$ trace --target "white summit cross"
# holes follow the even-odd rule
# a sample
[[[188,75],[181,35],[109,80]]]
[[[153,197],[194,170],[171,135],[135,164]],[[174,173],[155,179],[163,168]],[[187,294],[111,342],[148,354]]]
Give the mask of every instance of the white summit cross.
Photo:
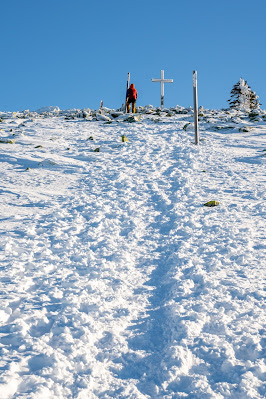
[[[159,79],[152,79],[152,82],[160,82],[161,84],[161,107],[163,110],[164,106],[164,83],[173,83],[173,79],[164,79],[164,70],[161,70],[161,78]]]

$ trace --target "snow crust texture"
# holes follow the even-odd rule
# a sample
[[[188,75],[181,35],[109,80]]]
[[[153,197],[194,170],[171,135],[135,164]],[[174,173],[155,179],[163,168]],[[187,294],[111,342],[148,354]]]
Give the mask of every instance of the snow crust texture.
[[[104,109],[96,113],[61,112],[50,107],[38,113],[1,114],[0,133],[1,184],[0,233],[1,286],[0,301],[0,399],[82,399],[111,398],[122,399],[231,398],[236,399],[265,398],[265,302],[264,298],[265,256],[265,145],[266,121],[262,110],[254,121],[244,113],[200,110],[200,146],[193,145],[193,111],[179,108],[161,111],[148,107],[139,110],[139,114],[126,116]],[[208,208],[203,205],[209,201],[219,201],[219,206]],[[129,140],[122,143],[122,135]]]

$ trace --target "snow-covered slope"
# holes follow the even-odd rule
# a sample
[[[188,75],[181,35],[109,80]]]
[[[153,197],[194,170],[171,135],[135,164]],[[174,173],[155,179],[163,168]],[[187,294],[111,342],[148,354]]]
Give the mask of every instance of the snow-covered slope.
[[[242,113],[200,110],[200,146],[193,145],[193,111],[179,107],[161,112],[150,107],[138,109],[139,113],[129,118],[112,110],[104,109],[97,112],[86,110],[61,111],[55,106],[32,113],[1,114],[0,133],[1,184],[0,233],[1,252],[0,351],[0,398],[40,399],[151,398],[159,399],[190,398],[265,398],[264,332],[265,324],[264,280],[265,260],[265,143],[266,124],[264,111],[250,118]],[[203,206],[209,201],[218,201],[220,205],[213,207]],[[122,142],[122,135],[129,140]]]

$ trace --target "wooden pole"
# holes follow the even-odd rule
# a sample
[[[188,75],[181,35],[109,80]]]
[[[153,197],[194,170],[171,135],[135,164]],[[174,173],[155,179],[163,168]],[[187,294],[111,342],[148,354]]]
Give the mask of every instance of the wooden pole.
[[[130,73],[128,73],[127,80],[127,87],[126,92],[125,107],[125,113],[127,113],[127,92],[129,88],[130,80]]]
[[[198,119],[198,102],[197,83],[197,71],[194,70],[193,73],[193,90],[194,108],[194,118],[195,136],[195,144],[198,145],[199,143],[199,138]]]

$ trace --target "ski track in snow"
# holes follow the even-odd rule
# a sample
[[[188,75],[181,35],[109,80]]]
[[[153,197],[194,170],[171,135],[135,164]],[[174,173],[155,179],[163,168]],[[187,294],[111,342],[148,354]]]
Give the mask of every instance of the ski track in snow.
[[[23,121],[15,118],[1,122],[2,134],[10,137],[9,129],[13,129],[15,144],[0,144],[0,157],[2,167],[0,237],[1,248],[0,359],[0,399],[99,398],[165,399],[184,398],[265,398],[265,334],[265,316],[263,274],[265,259],[265,160],[263,154],[266,126],[262,121],[250,132],[213,131],[212,124],[201,124],[203,140],[198,147],[193,144],[193,132],[182,130],[187,116],[177,115],[157,123],[147,117],[138,123],[112,123],[65,120],[61,117]],[[221,204],[213,208],[203,207],[204,202],[216,199]],[[121,143],[121,135],[126,135],[130,142]]]

